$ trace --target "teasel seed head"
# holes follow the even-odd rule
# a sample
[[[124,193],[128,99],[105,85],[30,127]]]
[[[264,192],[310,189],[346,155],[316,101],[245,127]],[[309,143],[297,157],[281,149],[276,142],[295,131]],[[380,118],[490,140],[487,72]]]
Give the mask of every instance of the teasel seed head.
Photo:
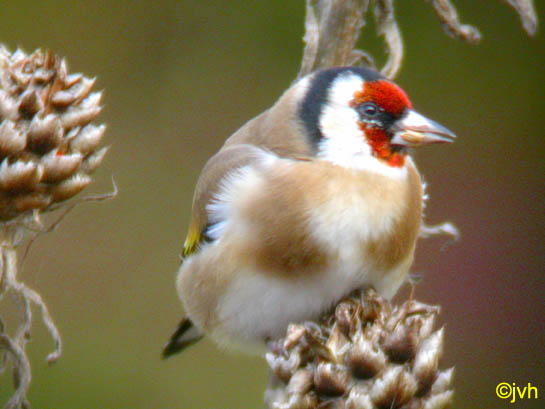
[[[453,398],[452,384],[453,369],[441,370],[439,365],[444,337],[444,329],[434,330],[432,326],[440,309],[411,300],[398,307],[393,307],[373,290],[355,293],[350,297],[340,302],[332,312],[323,316],[319,323],[290,324],[285,338],[270,344],[271,348],[266,357],[270,369],[269,386],[265,395],[265,401],[269,408],[280,409],[319,408],[372,409],[441,409],[449,406]]]
[[[11,54],[5,47],[0,46],[0,223],[29,215],[37,211],[47,211],[57,204],[74,196],[92,182],[91,174],[99,167],[107,151],[107,147],[100,147],[106,129],[105,125],[96,125],[91,123],[101,111],[101,92],[92,92],[95,81],[80,74],[69,74],[64,60],[50,52],[38,50],[29,55],[19,50]]]

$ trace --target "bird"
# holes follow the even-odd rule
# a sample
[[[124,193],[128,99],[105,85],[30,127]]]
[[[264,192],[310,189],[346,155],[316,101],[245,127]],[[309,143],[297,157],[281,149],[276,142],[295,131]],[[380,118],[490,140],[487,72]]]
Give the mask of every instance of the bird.
[[[409,153],[409,148],[436,143],[452,142],[456,136],[448,129],[414,110],[410,99],[402,88],[373,69],[362,67],[335,67],[316,71],[294,82],[270,108],[248,122],[228,138],[218,152],[205,165],[195,186],[190,223],[176,280],[176,286],[186,314],[163,350],[165,358],[183,350],[207,335],[221,347],[260,354],[266,345],[284,335],[289,323],[313,321],[355,290],[371,287],[387,299],[391,299],[406,280],[413,260],[417,238],[422,221],[424,194],[422,180]]]

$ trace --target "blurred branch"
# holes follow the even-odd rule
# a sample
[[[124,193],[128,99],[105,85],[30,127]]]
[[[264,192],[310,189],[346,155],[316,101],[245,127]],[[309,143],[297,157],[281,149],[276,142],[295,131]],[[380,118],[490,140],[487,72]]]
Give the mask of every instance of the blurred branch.
[[[419,238],[428,238],[432,236],[439,235],[446,235],[451,237],[455,241],[459,239],[460,234],[458,230],[451,222],[446,222],[436,225],[428,225],[424,223],[421,226],[419,234]]]
[[[451,4],[450,0],[431,0],[432,5],[442,25],[445,32],[453,37],[461,39],[471,44],[475,44],[479,42],[481,38],[481,35],[477,28],[465,24],[461,24],[458,18],[456,8]]]
[[[384,67],[382,68],[381,73],[388,78],[394,78],[400,69],[403,55],[403,41],[394,14],[393,0],[376,0],[375,14],[377,29],[379,34],[384,36],[388,50],[389,57]]]
[[[29,408],[30,406],[26,398],[26,394],[30,384],[31,374],[30,364],[24,350],[8,336],[1,332],[0,333],[0,350],[4,350],[11,355],[14,362],[14,381],[16,389],[15,393],[10,399],[5,406],[5,409]]]
[[[401,67],[404,49],[401,35],[394,12],[394,0],[306,0],[305,34],[303,38],[305,45],[300,71],[296,78],[300,78],[316,70],[336,66],[357,65],[362,64],[375,68],[374,60],[366,51],[355,49],[361,31],[365,24],[365,17],[369,10],[369,2],[374,2],[374,11],[378,35],[385,37],[388,59],[380,71],[388,78],[395,78]],[[456,9],[450,0],[426,0],[431,4],[446,33],[471,44],[479,42],[481,36],[477,28],[460,22]],[[537,28],[537,18],[532,0],[504,0],[516,10],[528,35],[534,35]]]
[[[306,16],[304,42],[305,46],[302,64],[298,77],[302,77],[320,68],[342,65],[346,65],[349,60],[353,59],[353,52],[361,30],[365,23],[364,15],[367,11],[369,0],[345,0],[341,1],[335,0],[306,0]]]
[[[16,249],[18,232],[14,228],[2,230],[3,235],[0,245],[1,256],[0,281],[0,298],[5,293],[6,289],[15,288],[16,302],[23,311],[23,316],[17,329],[16,334],[12,339],[6,334],[2,325],[0,333],[0,353],[3,349],[12,359],[13,365],[13,376],[15,389],[15,393],[7,403],[4,409],[16,409],[29,407],[26,395],[31,379],[31,375],[30,364],[25,352],[25,348],[29,335],[31,320],[30,302],[24,296],[20,290],[24,284],[18,282],[16,277],[17,271],[17,256]],[[8,362],[8,356],[2,356],[2,372]]]
[[[538,22],[536,13],[533,4],[533,0],[503,0],[505,1],[514,8],[519,15],[523,26],[528,35],[533,36],[537,30]]]

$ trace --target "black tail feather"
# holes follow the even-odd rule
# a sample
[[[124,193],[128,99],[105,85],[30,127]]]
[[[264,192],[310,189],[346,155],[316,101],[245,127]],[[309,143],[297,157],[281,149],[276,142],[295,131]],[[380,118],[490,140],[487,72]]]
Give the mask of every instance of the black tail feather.
[[[181,351],[187,347],[199,341],[203,336],[190,320],[189,318],[183,318],[179,324],[177,329],[171,337],[162,352],[162,358],[165,359]]]

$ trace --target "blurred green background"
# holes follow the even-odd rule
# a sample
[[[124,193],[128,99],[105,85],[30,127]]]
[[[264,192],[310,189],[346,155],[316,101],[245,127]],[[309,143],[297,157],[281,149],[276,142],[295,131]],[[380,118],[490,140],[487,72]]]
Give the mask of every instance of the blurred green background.
[[[233,1],[53,1],[3,1],[0,19],[0,41],[13,50],[19,46],[28,52],[42,46],[66,57],[71,71],[99,77],[97,87],[105,89],[102,121],[108,124],[107,141],[112,147],[87,194],[109,191],[111,174],[120,188],[116,200],[98,204],[88,203],[77,207],[56,231],[34,243],[20,276],[43,295],[65,341],[63,357],[49,369],[44,360],[53,345],[36,313],[29,351],[34,372],[30,395],[34,409],[87,408],[260,408],[266,380],[266,365],[262,359],[226,353],[207,341],[168,361],[160,361],[160,350],[183,313],[173,285],[189,215],[193,186],[203,164],[239,126],[271,105],[295,77],[301,60],[304,16],[304,0],[267,2]],[[456,365],[456,408],[543,408],[545,400],[545,247],[544,123],[545,35],[527,38],[514,11],[501,1],[457,0],[462,21],[479,26],[484,38],[479,46],[470,46],[445,36],[428,2],[398,2],[396,13],[405,39],[406,58],[397,82],[407,91],[418,110],[458,133],[455,145],[427,148],[417,153],[417,162],[428,183],[429,200],[426,212],[429,223],[452,220],[463,232],[459,243],[450,244],[443,238],[420,241],[414,271],[425,275],[417,290],[418,299],[442,305],[441,323],[447,326],[443,367]],[[539,387],[539,401],[520,401],[517,407],[496,398],[495,388],[499,381]],[[383,62],[382,40],[377,38],[370,20],[360,44]],[[0,403],[12,392],[10,376],[0,375]]]

